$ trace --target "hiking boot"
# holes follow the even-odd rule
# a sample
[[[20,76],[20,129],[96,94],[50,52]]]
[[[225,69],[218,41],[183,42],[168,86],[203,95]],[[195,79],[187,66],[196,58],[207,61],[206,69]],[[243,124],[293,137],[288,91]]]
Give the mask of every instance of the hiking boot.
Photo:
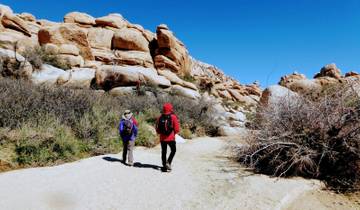
[[[166,166],[162,167],[161,166],[161,171],[164,172],[169,172],[169,171]]]
[[[172,164],[168,163],[166,164],[166,168],[169,172],[170,171],[172,170],[171,165]]]

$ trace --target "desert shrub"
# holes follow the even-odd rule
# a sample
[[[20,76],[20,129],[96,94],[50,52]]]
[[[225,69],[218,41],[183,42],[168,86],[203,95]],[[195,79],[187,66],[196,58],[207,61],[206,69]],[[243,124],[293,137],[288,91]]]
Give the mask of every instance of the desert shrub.
[[[140,123],[137,145],[151,147],[156,145],[159,140],[154,129],[155,122],[160,113],[165,102],[172,102],[175,112],[179,117],[183,129],[182,134],[186,137],[196,134],[203,135],[211,120],[211,114],[209,107],[211,103],[202,99],[197,101],[177,96],[170,96],[160,90],[154,89],[157,95],[152,97],[147,95],[116,97],[106,94],[100,95],[91,90],[70,89],[65,87],[43,86],[34,85],[28,81],[5,78],[0,78],[0,160],[13,166],[18,165],[22,167],[31,166],[45,166],[78,159],[84,157],[109,153],[116,153],[121,150],[122,144],[118,132],[119,121],[125,109],[131,109]]]
[[[47,52],[44,48],[44,47],[39,46],[35,46],[33,47],[29,47],[24,50],[21,54],[25,59],[25,61],[27,61],[33,66],[34,70],[39,70],[44,63],[47,64],[66,70],[71,68],[71,66],[59,57],[59,54],[52,54]]]
[[[193,135],[192,134],[191,130],[187,128],[182,128],[179,134],[180,136],[186,139],[191,139]]]
[[[194,133],[198,127],[204,127],[208,126],[210,129],[211,121],[213,120],[212,115],[213,117],[210,107],[212,106],[212,102],[202,98],[197,101],[184,97],[167,95],[159,98],[158,100],[160,108],[165,102],[172,102],[174,109],[174,111],[177,115],[182,126],[189,129]]]
[[[80,141],[75,138],[70,128],[61,124],[54,116],[49,118],[44,118],[40,124],[34,126],[32,123],[28,123],[22,127],[19,131],[21,135],[17,140],[15,145],[16,161],[20,166],[42,166],[65,161],[74,160],[80,152]]]
[[[186,73],[185,75],[181,77],[184,81],[191,82],[192,83],[196,82],[196,80],[190,73]]]
[[[146,116],[143,115],[145,114],[141,114],[137,117],[139,124],[139,129],[137,138],[135,143],[137,147],[138,146],[152,147],[158,144],[159,142],[155,129],[151,126],[149,124],[146,120]]]
[[[44,50],[39,46],[35,46],[37,47],[29,47],[24,50],[21,54],[25,59],[25,61],[27,61],[32,65],[35,70],[40,69],[43,64],[43,57],[45,54]]]
[[[14,58],[0,58],[0,75],[1,77],[5,77],[20,78],[25,77],[26,73],[25,72],[25,63],[23,62],[21,62]]]
[[[61,122],[70,125],[74,125],[78,119],[82,117],[85,113],[89,111],[93,105],[94,99],[90,93],[84,90],[74,90],[66,88],[58,88],[42,86],[37,86],[25,81],[18,80],[0,79],[0,98],[2,99],[0,102],[0,127],[12,127],[10,128],[19,127],[26,120],[32,119],[36,125],[38,119],[42,119],[38,116],[43,113],[53,113],[59,118]]]
[[[357,92],[352,90],[351,86],[339,86],[337,90],[324,95],[321,99],[314,101],[309,100],[303,97],[298,97],[296,101],[285,99],[277,104],[276,107],[262,107],[257,114],[253,124],[256,130],[249,138],[249,144],[238,148],[237,153],[239,161],[253,168],[258,172],[276,176],[301,176],[311,178],[316,178],[324,181],[329,188],[342,191],[345,190],[352,190],[358,188],[360,183],[360,99]]]

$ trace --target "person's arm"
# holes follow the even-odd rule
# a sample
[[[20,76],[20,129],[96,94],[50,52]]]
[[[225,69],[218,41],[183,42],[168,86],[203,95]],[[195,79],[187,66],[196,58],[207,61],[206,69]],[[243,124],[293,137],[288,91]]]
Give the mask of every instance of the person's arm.
[[[158,124],[160,117],[158,117],[156,121],[155,128],[158,135],[159,133]]]
[[[178,119],[176,115],[174,114],[172,115],[174,130],[175,134],[179,133],[180,131],[180,124]]]
[[[123,120],[121,120],[119,126],[119,133],[121,136],[123,129]]]
[[[138,134],[138,129],[136,125],[134,123],[133,127],[134,131],[134,137],[136,138]]]

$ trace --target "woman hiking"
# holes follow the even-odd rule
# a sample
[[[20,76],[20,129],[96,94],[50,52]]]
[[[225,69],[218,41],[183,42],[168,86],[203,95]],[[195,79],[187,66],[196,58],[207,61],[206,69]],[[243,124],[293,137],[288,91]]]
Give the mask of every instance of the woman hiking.
[[[122,116],[119,126],[119,133],[122,139],[123,143],[123,151],[122,155],[123,159],[122,160],[123,163],[128,165],[129,166],[133,166],[133,151],[135,144],[135,140],[137,136],[138,130],[137,125],[138,127],[138,124],[130,110],[126,110]],[[128,164],[126,161],[128,158]]]
[[[180,125],[178,119],[178,118],[173,112],[173,107],[171,103],[165,103],[163,106],[163,111],[160,117],[157,119],[156,128],[157,133],[160,134],[161,152],[161,156],[163,168],[161,169],[165,172],[171,171],[172,170],[171,165],[176,152],[176,147],[175,136],[180,130]],[[167,148],[168,144],[171,150],[169,157],[167,159]]]

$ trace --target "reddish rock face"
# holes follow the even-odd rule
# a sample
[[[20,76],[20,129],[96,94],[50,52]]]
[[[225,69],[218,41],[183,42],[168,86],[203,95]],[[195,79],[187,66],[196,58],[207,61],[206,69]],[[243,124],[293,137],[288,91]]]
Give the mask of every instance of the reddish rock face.
[[[188,75],[191,71],[191,62],[189,57],[188,52],[185,47],[184,44],[179,41],[168,28],[166,25],[161,25],[157,27],[156,36],[157,34],[157,48],[155,51],[155,67],[159,69],[169,68],[174,72],[180,75]]]
[[[27,36],[31,36],[31,34],[30,30],[27,25],[27,24],[24,20],[19,17],[9,13],[5,13],[2,17],[1,22],[4,27],[7,28],[13,29],[22,33]]]
[[[149,41],[145,38],[141,32],[135,29],[127,28],[123,28],[116,32],[114,36],[112,41],[112,45],[113,49],[128,50],[132,50],[148,52],[150,51],[149,46]]]

